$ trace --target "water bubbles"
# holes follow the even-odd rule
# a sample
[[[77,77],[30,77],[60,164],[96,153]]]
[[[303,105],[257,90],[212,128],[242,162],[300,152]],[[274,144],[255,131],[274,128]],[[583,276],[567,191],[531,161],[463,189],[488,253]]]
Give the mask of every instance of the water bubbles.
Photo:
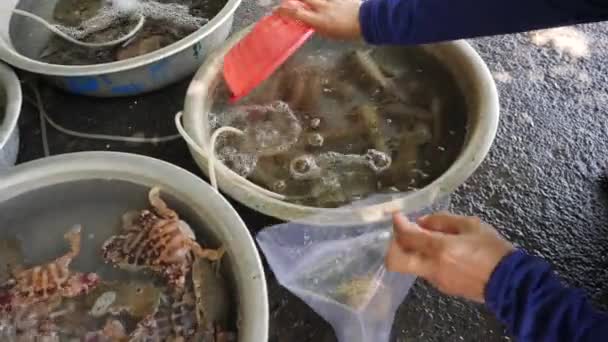
[[[210,112],[209,115],[209,127],[210,131],[214,131],[218,128],[225,126],[230,126],[242,130],[244,130],[246,126],[247,116],[248,114],[245,107],[234,107],[229,110],[220,113]]]
[[[321,170],[317,164],[314,156],[310,155],[302,155],[302,156],[295,158],[291,161],[289,169],[291,177],[296,180],[310,180],[319,178],[321,175]]]
[[[369,149],[365,157],[373,171],[377,173],[380,173],[390,168],[392,161],[389,155],[385,153],[378,151],[379,150]]]
[[[243,138],[233,134],[225,134],[219,137],[216,143],[216,158],[225,165],[234,171],[234,172],[243,177],[247,177],[253,173],[257,164],[258,159],[256,155],[242,148]]]
[[[282,193],[286,190],[287,186],[287,184],[285,180],[278,180],[274,182],[271,187],[273,191],[278,193]]]
[[[260,122],[254,126],[256,127],[247,129],[250,139],[257,144],[258,151],[262,151],[272,149],[276,146],[281,146],[282,135],[280,131],[275,128],[273,122],[264,122]],[[279,147],[278,150],[283,150]]]
[[[257,162],[257,158],[254,154],[240,152],[238,149],[232,146],[227,146],[220,149],[217,153],[217,158],[225,165],[234,171],[234,172],[243,177],[248,177],[255,169]]]
[[[117,24],[126,17],[133,17],[132,13],[124,13],[115,8],[106,6],[100,9],[95,16],[82,22],[77,26],[73,26],[55,25],[59,30],[78,40],[82,40],[94,33],[102,31],[112,27],[113,26],[118,26]],[[111,38],[117,38],[116,36]]]
[[[209,21],[209,18],[203,18],[191,16],[189,7],[178,3],[163,3],[151,0],[137,2],[139,5],[137,11],[141,14],[150,19],[166,21],[177,27],[182,27],[194,29],[197,29],[205,24]]]
[[[322,206],[334,206],[345,201],[347,199],[343,191],[342,183],[340,180],[340,176],[334,172],[325,172],[322,177],[315,182],[310,191],[312,196],[317,199],[317,203]]]
[[[58,36],[53,36],[44,48],[35,58],[54,64],[69,65],[82,65],[106,63],[142,55],[155,51],[183,38],[205,25],[217,12],[213,13],[215,5],[207,11],[203,11],[200,16],[192,15],[190,7],[183,4],[157,0],[63,0],[58,2],[53,13],[54,28],[83,43],[105,45],[92,48],[77,45]],[[187,2],[190,6],[196,6],[205,0],[194,0]],[[114,42],[118,40],[124,44],[119,45],[112,43],[107,45],[102,43]]]
[[[308,135],[307,139],[308,145],[312,146],[313,147],[322,147],[324,142],[324,138],[321,134],[317,133],[312,133]]]
[[[299,158],[293,160],[292,164],[291,169],[295,171],[292,172],[303,174],[303,173],[307,173],[313,168],[314,162],[314,158],[313,160],[311,156],[307,156]]]
[[[302,128],[299,121],[287,104],[281,101],[277,101],[265,106],[249,106],[242,109],[248,113],[247,122],[247,127],[245,131],[249,145],[255,148],[256,152],[259,156],[272,156],[284,152],[293,146],[298,140],[302,131]]]

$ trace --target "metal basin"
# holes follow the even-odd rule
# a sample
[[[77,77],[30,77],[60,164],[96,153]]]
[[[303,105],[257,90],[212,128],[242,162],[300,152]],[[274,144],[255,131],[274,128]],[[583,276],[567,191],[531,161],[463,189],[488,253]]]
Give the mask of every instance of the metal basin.
[[[242,0],[229,0],[221,11],[208,23],[192,34],[173,44],[151,53],[122,61],[95,65],[75,66],[68,66],[49,64],[26,57],[38,54],[43,48],[51,33],[40,25],[33,24],[26,18],[11,15],[10,9],[17,7],[36,14],[44,18],[49,18],[58,0],[4,0],[0,7],[0,59],[18,68],[42,75],[52,83],[67,91],[79,94],[103,97],[129,96],[159,89],[192,74],[200,65],[207,54],[222,44],[228,36],[232,26],[234,12],[240,4]],[[16,51],[17,46],[24,51],[20,53]]]
[[[465,143],[461,152],[450,168],[431,184],[418,191],[400,195],[400,197],[384,196],[371,202],[358,203],[357,208],[346,213],[344,209],[327,209],[298,205],[275,199],[250,186],[234,181],[225,173],[218,169],[217,178],[219,187],[230,196],[253,209],[270,216],[286,220],[300,219],[321,214],[326,223],[333,218],[339,223],[344,223],[345,218],[351,218],[357,222],[360,218],[373,219],[395,210],[406,210],[411,211],[429,207],[439,199],[449,194],[468,179],[484,159],[492,144],[496,133],[499,117],[499,103],[495,83],[485,63],[470,45],[463,41],[437,44],[418,47],[431,55],[447,68],[457,82],[466,102],[468,126]],[[201,67],[195,76],[186,95],[183,122],[185,128],[196,144],[201,147],[203,152],[208,151],[209,133],[207,115],[212,107],[214,90],[222,80],[221,75],[223,57],[234,43],[245,34],[246,30],[233,36],[222,48],[211,55]],[[204,172],[208,174],[208,156],[191,149],[194,159]],[[333,43],[320,41],[321,48]]]
[[[32,241],[23,241],[25,253],[38,253],[49,259],[63,248],[61,234],[53,234],[77,224],[83,225],[84,245],[80,256],[75,261],[74,268],[87,267],[83,262],[89,256],[98,257],[100,251],[88,244],[98,245],[119,225],[122,212],[147,207],[146,195],[150,187],[157,185],[161,187],[164,199],[190,224],[199,239],[213,246],[224,245],[228,253],[222,264],[223,270],[229,282],[237,304],[236,312],[239,331],[238,341],[265,342],[268,337],[269,312],[264,271],[254,243],[244,223],[227,201],[202,180],[182,169],[162,161],[137,155],[109,152],[83,152],[57,156],[23,164],[7,170],[0,170],[0,228],[18,235],[26,231],[38,230],[40,234],[30,234]]]
[[[0,169],[14,165],[16,161],[19,147],[19,139],[18,120],[22,104],[22,95],[21,86],[18,78],[11,68],[0,62],[0,92],[1,100],[5,105],[4,112],[0,112]]]

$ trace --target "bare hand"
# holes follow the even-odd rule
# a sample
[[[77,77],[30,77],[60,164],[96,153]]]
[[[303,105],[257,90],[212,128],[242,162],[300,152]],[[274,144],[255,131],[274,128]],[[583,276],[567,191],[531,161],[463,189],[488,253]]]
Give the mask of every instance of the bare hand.
[[[361,0],[288,0],[279,7],[279,13],[284,15],[301,21],[314,28],[316,32],[326,37],[335,39],[350,40],[359,39],[361,36],[361,30],[359,20],[359,9],[361,5]]]
[[[394,238],[390,245],[386,260],[387,268],[391,271],[413,274],[424,278],[445,294],[459,296],[478,302],[484,302],[484,294],[485,288],[493,271],[501,260],[514,249],[513,245],[500,236],[494,228],[484,223],[475,217],[466,217],[447,214],[438,214],[424,217],[418,220],[417,224],[409,222],[403,215],[394,214]]]

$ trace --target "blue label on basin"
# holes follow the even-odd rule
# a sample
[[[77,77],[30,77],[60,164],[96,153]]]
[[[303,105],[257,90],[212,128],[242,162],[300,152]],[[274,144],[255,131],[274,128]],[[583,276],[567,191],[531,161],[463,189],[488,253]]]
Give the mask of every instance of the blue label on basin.
[[[141,85],[134,83],[130,83],[132,84],[118,85],[110,88],[112,94],[119,95],[128,95],[138,93],[143,91],[143,87]]]
[[[88,76],[73,78],[65,78],[66,83],[68,88],[73,92],[78,93],[89,93],[98,91],[100,87],[99,83],[96,77]]]
[[[107,85],[111,85],[112,83],[112,81],[108,76],[104,75],[100,75],[99,78]]]
[[[160,81],[165,78],[165,75],[168,70],[169,60],[165,59],[150,65],[148,69],[151,77],[153,79],[156,81]]]
[[[193,47],[194,56],[197,60],[201,55],[201,50],[202,46],[200,42],[197,42]]]

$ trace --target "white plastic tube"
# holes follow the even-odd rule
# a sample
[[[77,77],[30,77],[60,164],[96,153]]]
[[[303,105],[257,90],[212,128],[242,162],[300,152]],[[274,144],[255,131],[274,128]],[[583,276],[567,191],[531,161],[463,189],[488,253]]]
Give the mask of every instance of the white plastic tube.
[[[198,154],[208,160],[208,172],[211,185],[218,191],[218,187],[216,175],[216,169],[217,169],[229,178],[230,181],[239,183],[246,187],[248,187],[267,196],[275,199],[285,201],[287,197],[268,190],[253,183],[247,179],[239,175],[216,159],[215,154],[215,142],[220,135],[227,132],[230,132],[238,134],[244,134],[242,131],[233,127],[222,127],[214,131],[210,139],[210,150],[209,154],[191,138],[184,128],[181,122],[182,112],[178,112],[175,117],[175,123],[178,131],[189,146]]]
[[[45,157],[50,155],[47,136],[46,123],[47,122],[58,131],[64,134],[84,139],[99,140],[135,143],[149,143],[154,144],[167,142],[179,139],[182,135],[178,134],[153,138],[139,137],[135,137],[112,135],[77,132],[64,127],[55,122],[47,113],[39,91],[37,85],[31,85],[32,90],[36,99],[32,100],[26,97],[23,98],[37,108],[40,114],[40,119],[42,140]]]

